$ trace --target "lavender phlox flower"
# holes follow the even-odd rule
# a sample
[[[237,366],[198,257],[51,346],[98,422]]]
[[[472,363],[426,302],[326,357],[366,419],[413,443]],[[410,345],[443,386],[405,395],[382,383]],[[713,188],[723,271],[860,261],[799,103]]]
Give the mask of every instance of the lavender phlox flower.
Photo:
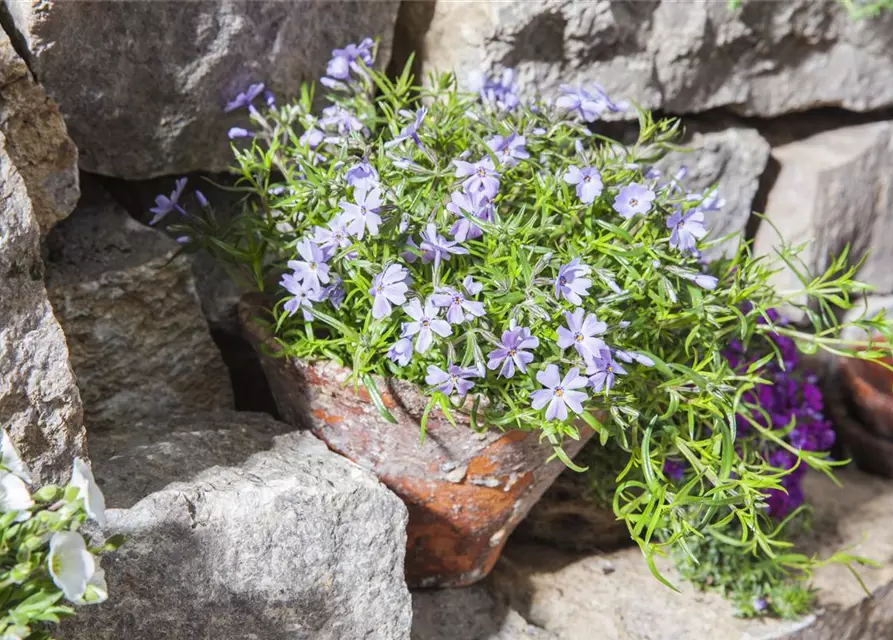
[[[210,204],[208,200],[205,196],[200,190],[196,189],[193,194],[202,209],[206,209],[210,207]]]
[[[403,305],[406,301],[406,294],[409,288],[407,282],[409,274],[405,268],[398,264],[391,264],[374,277],[369,293],[374,297],[372,314],[375,319],[383,318],[391,314],[393,305]]]
[[[555,105],[558,109],[577,114],[585,122],[592,122],[596,120],[606,111],[616,112],[625,108],[625,103],[615,103],[610,100],[602,87],[594,84],[592,90],[585,89],[581,86],[575,87],[564,85],[560,87],[562,94],[556,101]]]
[[[647,180],[658,180],[662,177],[662,172],[659,168],[651,166],[646,172],[643,177]]]
[[[263,83],[250,84],[246,91],[238,93],[234,99],[228,102],[224,108],[224,112],[227,113],[243,107],[249,107],[255,98],[263,92],[265,88]]]
[[[432,344],[434,334],[444,337],[452,335],[452,328],[447,321],[439,318],[439,308],[429,299],[423,307],[418,299],[413,299],[402,308],[414,320],[402,324],[401,337],[409,337],[416,336],[415,351],[419,353],[425,353]]]
[[[572,260],[559,268],[559,272],[554,283],[556,297],[562,297],[572,304],[579,306],[583,301],[582,296],[588,295],[588,289],[591,285],[591,280],[586,277],[590,272],[590,267],[580,263],[579,257]]]
[[[231,127],[228,131],[227,135],[230,140],[234,140],[239,138],[252,137],[254,136],[254,133],[244,128],[240,127]]]
[[[284,308],[290,316],[300,309],[303,311],[303,317],[305,321],[312,320],[312,307],[315,302],[319,302],[321,298],[321,292],[317,289],[313,288],[306,280],[302,281],[297,278],[292,274],[287,273],[282,276],[280,283],[293,297],[285,302]]]
[[[439,287],[430,298],[439,307],[447,307],[446,319],[452,324],[457,324],[486,314],[482,302],[467,299],[466,294],[470,296],[475,295],[481,291],[481,285],[473,281],[472,276],[467,276],[463,282],[464,294],[456,289],[445,287]]]
[[[314,241],[321,247],[328,260],[339,248],[342,249],[351,246],[350,232],[348,228],[348,220],[343,213],[335,215],[326,227],[314,227]]]
[[[683,213],[677,209],[666,221],[667,228],[672,230],[669,242],[670,246],[684,252],[691,252],[696,250],[697,242],[707,234],[707,230],[704,224],[704,213],[696,208]]]
[[[624,218],[628,219],[637,214],[645,214],[649,212],[656,194],[646,186],[636,183],[632,183],[621,188],[614,201],[613,206],[614,210]]]
[[[522,373],[526,373],[528,364],[533,361],[534,357],[527,349],[534,349],[539,346],[539,339],[532,335],[530,329],[523,327],[515,327],[503,332],[499,346],[488,354],[488,362],[487,367],[491,370],[500,369],[498,376],[506,378],[513,377],[516,366]]]
[[[678,275],[683,278],[688,280],[705,289],[710,290],[715,289],[718,283],[718,279],[712,275],[690,272],[679,272]]]
[[[375,187],[379,186],[379,176],[377,170],[369,163],[366,157],[361,162],[352,166],[346,173],[347,184],[361,190],[368,191]]]
[[[329,301],[335,309],[339,309],[346,296],[345,290],[343,286],[342,280],[339,276],[335,275],[332,280],[332,283],[325,287],[322,292],[322,299]]]
[[[602,193],[603,185],[600,175],[597,169],[593,167],[584,167],[581,169],[576,166],[570,166],[563,177],[564,181],[569,184],[576,185],[576,192],[581,201],[586,204],[590,204]]]
[[[625,292],[621,289],[611,275],[603,269],[596,270],[596,274],[608,287],[612,292],[616,294],[621,294]]]
[[[311,150],[316,150],[325,138],[325,134],[315,127],[311,127],[304,132],[299,139],[299,144],[302,146],[306,146]]]
[[[512,132],[510,135],[505,137],[497,135],[493,136],[487,143],[488,147],[498,156],[502,165],[508,167],[513,167],[518,164],[518,160],[529,159],[530,156],[525,147],[526,143],[526,137]]]
[[[419,255],[415,252],[408,249],[403,251],[400,255],[403,260],[408,264],[413,264],[419,259]],[[420,251],[419,247],[415,241],[412,237],[408,237],[406,241],[407,247]]]
[[[264,90],[264,101],[267,107],[271,109],[275,108],[275,97],[273,93],[269,90]]]
[[[697,208],[706,213],[720,212],[726,204],[726,200],[720,196],[718,190],[714,190],[707,194]]]
[[[186,215],[185,211],[178,203],[187,183],[187,178],[181,178],[175,181],[175,187],[169,196],[159,195],[155,197],[155,206],[148,210],[155,215],[149,222],[150,226],[156,224],[174,210],[178,211],[181,215]]]
[[[515,81],[513,69],[505,69],[499,76],[489,77],[480,73],[472,74],[471,83],[479,93],[482,102],[487,105],[503,111],[513,111],[520,102],[518,95],[518,86]]]
[[[589,384],[596,393],[603,391],[602,390],[609,393],[614,384],[616,375],[626,375],[626,371],[624,367],[612,357],[610,350],[603,349],[591,359],[587,368],[587,373],[589,376]]]
[[[400,366],[406,366],[410,361],[413,353],[412,342],[410,338],[401,338],[392,345],[387,354],[389,358]]]
[[[398,136],[384,144],[384,148],[390,148],[399,144],[407,139],[411,139],[419,149],[424,148],[418,135],[418,131],[427,113],[427,107],[422,107],[416,111],[413,122],[403,128]]]
[[[605,342],[600,337],[607,329],[607,324],[598,320],[595,313],[586,313],[583,308],[578,308],[573,312],[564,312],[567,327],[558,327],[557,332],[557,344],[564,351],[569,347],[573,346],[580,356],[587,360],[597,354],[606,347]]]
[[[317,244],[308,238],[304,238],[297,245],[298,254],[304,260],[288,260],[288,267],[294,271],[295,278],[305,283],[311,288],[320,291],[323,285],[329,282],[329,270],[324,253]]]
[[[480,191],[470,193],[463,191],[452,192],[451,202],[446,205],[446,209],[459,217],[450,230],[456,241],[463,242],[481,237],[483,233],[482,229],[471,221],[476,218],[488,222],[492,220],[493,214],[493,207],[489,199],[484,192]]]
[[[557,420],[562,421],[567,420],[569,407],[576,415],[583,412],[583,402],[588,399],[587,393],[575,390],[585,387],[587,383],[586,378],[579,375],[579,370],[575,367],[570,369],[562,380],[558,366],[554,364],[548,364],[545,369],[536,374],[536,380],[545,388],[532,392],[530,396],[532,407],[537,410],[546,408],[545,417],[547,421]]]
[[[429,365],[427,368],[426,383],[432,386],[436,390],[448,396],[455,392],[461,396],[465,396],[475,384],[467,378],[473,378],[480,377],[476,369],[472,368],[463,368],[451,363],[445,371],[434,365]]]
[[[334,131],[340,136],[330,140],[336,144],[340,142],[342,138],[353,132],[357,132],[364,131],[364,125],[352,112],[337,105],[333,105],[324,109],[322,113],[323,117],[319,122],[327,131]]]
[[[422,261],[426,264],[434,262],[436,268],[441,260],[446,261],[450,260],[451,255],[455,254],[459,255],[468,254],[468,250],[463,247],[459,246],[457,240],[449,240],[438,234],[435,223],[428,223],[424,231],[421,232],[421,241],[420,248],[422,251]]]
[[[326,71],[326,76],[321,79],[322,84],[331,88],[339,87],[351,80],[350,73],[351,69],[358,70],[358,62],[369,68],[372,64],[372,48],[374,44],[370,38],[366,38],[358,45],[349,43],[344,49],[336,49],[332,51],[332,57],[327,64]]]
[[[463,187],[469,193],[481,192],[492,201],[498,192],[500,184],[499,179],[500,175],[495,169],[492,159],[488,156],[474,163],[455,159],[453,163],[457,168],[455,177],[464,178]]]
[[[366,228],[372,236],[377,235],[382,219],[378,212],[382,203],[380,189],[376,187],[369,190],[357,189],[354,194],[355,203],[344,201],[339,202],[348,231],[359,239],[363,239]]]
[[[655,363],[653,359],[639,352],[630,352],[616,348],[612,350],[615,358],[624,362],[629,363],[636,362],[648,367],[654,366]]]

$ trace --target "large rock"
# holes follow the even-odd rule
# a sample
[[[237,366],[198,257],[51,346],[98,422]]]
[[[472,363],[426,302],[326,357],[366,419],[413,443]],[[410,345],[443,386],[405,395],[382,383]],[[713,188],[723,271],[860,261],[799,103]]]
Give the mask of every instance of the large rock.
[[[255,454],[239,467],[212,467],[187,483],[178,482],[148,496],[127,510],[110,509],[108,532],[127,535],[127,543],[104,561],[110,596],[108,603],[79,610],[79,616],[64,625],[61,638],[100,640],[160,640],[193,638],[197,640],[402,640],[409,639],[412,612],[411,599],[403,578],[407,512],[402,502],[368,473],[328,449],[310,434],[298,432],[276,438],[273,450]],[[188,461],[170,461],[169,468],[192,474]],[[252,417],[254,431],[263,418]],[[95,465],[100,478],[103,464]],[[265,431],[279,429],[273,423]]]
[[[174,413],[197,413],[232,406],[232,392],[228,372],[209,333],[201,308],[188,258],[175,255],[178,245],[161,233],[136,222],[94,184],[85,186],[85,196],[74,215],[56,228],[47,239],[49,254],[47,284],[51,301],[68,339],[72,363],[78,376],[88,426],[99,428],[164,417]]]
[[[730,9],[727,2],[676,2],[669,0],[633,2],[547,0],[540,2],[494,2],[437,2],[432,17],[423,11],[405,14],[418,20],[404,31],[417,34],[426,70],[455,70],[462,81],[472,73],[499,65],[516,67],[522,87],[553,95],[561,83],[602,83],[611,95],[632,99],[644,106],[680,114],[724,107],[744,115],[771,116],[823,106],[839,106],[859,112],[893,105],[893,11],[868,20],[853,20],[837,1],[742,2],[739,9]]]
[[[15,51],[7,35],[0,29],[0,132],[6,137],[6,151],[21,175],[37,222],[42,232],[46,233],[55,223],[69,215],[76,205],[79,196],[77,164],[78,160],[77,149],[67,134],[66,127],[58,108],[34,80],[25,63]]]
[[[874,285],[878,294],[893,294],[893,245],[888,241],[893,233],[893,122],[882,121],[824,131],[775,147],[771,154],[779,166],[779,173],[769,193],[765,209],[766,220],[761,223],[754,242],[757,254],[772,255],[778,245],[809,243],[801,256],[804,266],[814,274],[822,273],[835,257],[848,247],[852,263],[869,254],[858,273],[859,279]],[[803,287],[793,271],[785,269],[774,278],[774,283],[783,290],[798,290]]]
[[[886,640],[893,637],[893,582],[872,594],[872,598],[866,598],[857,605],[822,617],[817,623],[791,635],[789,640]]]
[[[224,115],[221,108],[251,82],[265,82],[279,97],[297,96],[301,82],[322,76],[332,49],[368,36],[381,38],[380,64],[387,64],[399,1],[289,2],[257,2],[253,0],[217,0],[132,2],[95,0],[4,0],[33,73],[58,103],[81,154],[80,168],[95,173],[134,179],[199,170],[221,171],[233,164],[226,134],[228,127],[247,121],[247,113]]]
[[[69,361],[65,337],[53,314],[42,279],[43,265],[40,255],[40,235],[24,180],[5,151],[5,138],[0,133],[0,428],[7,428],[40,482],[68,480],[72,457],[84,453],[83,409]]]

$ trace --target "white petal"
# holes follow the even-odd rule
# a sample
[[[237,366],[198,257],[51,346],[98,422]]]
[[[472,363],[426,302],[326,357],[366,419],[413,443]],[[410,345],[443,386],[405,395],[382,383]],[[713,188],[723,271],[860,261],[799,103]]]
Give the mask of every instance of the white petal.
[[[70,531],[62,531],[54,534],[50,542],[50,552],[48,560],[49,570],[54,583],[61,589],[68,600],[75,602],[82,598],[86,590],[88,582],[94,574],[95,568],[95,560],[89,552],[83,539],[80,534]]]
[[[27,512],[34,504],[26,485],[22,479],[12,473],[4,472],[0,472],[0,511],[4,512],[17,511],[21,512],[17,517],[15,521],[20,522],[28,519],[29,515]]]
[[[86,589],[82,597],[74,601],[75,604],[82,605],[99,604],[108,599],[108,588],[106,583],[104,570],[98,567],[87,582]]]
[[[75,458],[70,484],[79,489],[79,496],[84,502],[85,512],[101,526],[105,526],[106,521],[104,496],[96,483],[92,472],[86,463],[81,458]]]
[[[9,471],[16,475],[27,483],[31,483],[32,479],[28,468],[14,444],[8,433],[4,429],[0,443],[0,463]]]

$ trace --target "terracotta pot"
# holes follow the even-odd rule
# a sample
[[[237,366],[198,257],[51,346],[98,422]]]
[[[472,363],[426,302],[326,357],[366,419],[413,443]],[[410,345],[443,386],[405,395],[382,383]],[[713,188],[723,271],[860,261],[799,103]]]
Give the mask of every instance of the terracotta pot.
[[[420,443],[420,420],[428,399],[419,388],[405,381],[374,379],[384,403],[397,422],[392,424],[381,416],[364,387],[345,386],[351,371],[332,362],[306,362],[267,355],[273,347],[269,335],[255,319],[267,316],[254,298],[245,298],[239,308],[245,334],[261,355],[261,361],[282,417],[299,428],[308,428],[333,450],[372,472],[406,503],[409,513],[405,570],[410,587],[453,587],[471,584],[485,577],[493,568],[509,535],[565,467],[558,459],[546,464],[552,448],[538,442],[538,433],[489,431],[477,434],[462,415],[456,414],[458,426],[454,426],[436,409],[429,414],[424,442]],[[564,449],[573,457],[593,433],[586,427],[580,441],[567,442]]]
[[[855,358],[840,358],[840,370],[842,381],[851,394],[852,401],[856,407],[858,415],[863,425],[879,436],[893,440],[893,373],[880,364]],[[883,361],[893,365],[893,359],[884,357]]]

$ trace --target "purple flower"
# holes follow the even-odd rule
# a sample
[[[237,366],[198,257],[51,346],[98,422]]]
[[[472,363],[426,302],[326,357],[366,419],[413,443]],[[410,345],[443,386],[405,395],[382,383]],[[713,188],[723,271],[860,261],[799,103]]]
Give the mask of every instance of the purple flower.
[[[418,131],[427,113],[427,108],[423,107],[416,112],[414,121],[402,129],[401,133],[392,140],[384,144],[384,148],[390,148],[399,144],[406,139],[412,139],[415,144],[418,148],[423,149],[423,146],[418,135]]]
[[[402,338],[392,345],[387,354],[390,359],[401,366],[406,366],[411,360],[413,350],[412,343],[410,338]]]
[[[344,220],[350,233],[359,239],[363,238],[367,227],[371,236],[377,235],[382,219],[378,213],[381,203],[381,191],[377,187],[367,191],[361,189],[355,190],[355,204],[344,201],[339,202],[344,216]]]
[[[187,178],[180,178],[175,183],[175,187],[170,196],[158,195],[155,199],[155,206],[148,211],[154,214],[153,218],[150,220],[149,225],[155,225],[172,211],[176,210],[183,215],[187,214],[178,203],[180,197],[181,197],[187,182]]]
[[[684,462],[679,461],[668,458],[664,460],[663,473],[672,481],[676,482],[680,481],[683,477],[686,466]]]
[[[469,300],[460,292],[451,288],[438,288],[431,297],[432,301],[439,307],[447,307],[446,319],[450,324],[457,324],[484,315],[485,311],[482,303],[474,300]],[[463,280],[463,287],[469,296],[476,295],[481,291],[482,285],[474,281],[470,275]]]
[[[599,321],[596,315],[592,313],[587,314],[583,308],[578,308],[573,312],[564,312],[568,328],[562,327],[557,328],[557,344],[563,351],[572,345],[581,357],[587,360],[594,356],[606,347],[604,341],[596,336],[603,334],[607,328],[606,323]]]
[[[247,137],[253,137],[254,133],[248,130],[241,127],[231,127],[228,131],[228,138],[231,140]]]
[[[335,88],[346,82],[350,83],[350,70],[357,68],[358,61],[367,67],[372,66],[372,48],[374,43],[370,38],[366,38],[359,45],[349,44],[343,49],[336,49],[332,51],[332,57],[327,64],[326,76],[321,79],[322,84],[331,88]]]
[[[698,241],[708,233],[704,223],[704,213],[696,208],[684,214],[677,209],[669,218],[666,223],[667,228],[672,229],[669,241],[670,246],[684,252],[694,252]]]
[[[500,187],[499,174],[495,169],[491,157],[485,157],[475,163],[458,160],[453,161],[457,168],[456,177],[466,178],[463,182],[464,189],[469,193],[482,192],[491,201],[496,195]]]
[[[202,208],[206,209],[210,207],[210,203],[205,196],[200,190],[196,189],[193,193],[194,196]]]
[[[426,264],[433,261],[436,267],[442,260],[449,261],[452,254],[462,255],[468,253],[468,249],[458,246],[458,242],[454,240],[448,240],[443,236],[439,235],[437,231],[434,223],[428,223],[425,230],[421,234],[422,241],[420,245],[422,252],[422,261]]]
[[[718,283],[718,279],[715,277],[707,274],[691,273],[680,273],[679,275],[684,278],[707,290],[714,290]]]
[[[646,187],[637,183],[632,183],[621,188],[613,203],[613,209],[624,218],[628,219],[637,214],[646,214],[651,208],[651,204],[655,197],[655,193]]]
[[[227,113],[237,109],[250,106],[254,99],[263,92],[265,87],[263,83],[256,83],[249,86],[245,92],[238,93],[234,99],[228,102],[224,108],[224,112]]]
[[[482,102],[503,111],[513,111],[520,102],[518,95],[518,86],[514,79],[514,71],[510,69],[505,69],[500,77],[490,78],[482,75],[474,79],[479,88],[480,97]]]
[[[340,276],[335,275],[331,284],[324,288],[322,292],[322,299],[328,300],[335,309],[339,309],[345,298],[346,294]]]
[[[558,366],[554,364],[549,364],[544,371],[536,373],[536,379],[544,388],[530,393],[531,403],[534,409],[539,410],[546,407],[545,417],[548,422],[554,420],[565,421],[568,416],[567,407],[577,414],[582,413],[583,409],[582,403],[587,400],[588,395],[584,392],[574,390],[585,387],[587,383],[585,378],[579,376],[579,370],[575,367],[570,369],[565,377],[561,379]]]
[[[401,337],[408,338],[416,335],[415,350],[419,353],[425,353],[433,342],[433,333],[445,338],[452,334],[452,329],[448,322],[438,318],[439,310],[430,299],[425,304],[424,309],[418,299],[414,299],[402,308],[414,321],[403,324]]]
[[[447,372],[433,365],[427,367],[426,383],[432,386],[438,391],[448,396],[455,391],[461,396],[465,396],[475,384],[466,378],[479,377],[478,372],[472,368],[461,368],[454,364],[449,364]]]
[[[414,264],[418,259],[418,254],[408,249],[401,252],[400,256],[406,263],[410,264]],[[417,251],[420,249],[412,237],[408,237],[406,241],[406,246],[416,250]]]
[[[322,113],[323,117],[320,122],[326,130],[335,130],[340,137],[348,136],[351,132],[364,131],[364,124],[351,112],[337,105],[333,105],[324,109]],[[340,142],[340,138],[336,138],[333,142]]]
[[[323,132],[318,129],[311,127],[303,133],[299,140],[299,144],[302,146],[306,146],[311,150],[316,150],[320,144],[324,141],[325,135]]]
[[[621,364],[614,360],[608,349],[604,349],[597,355],[592,358],[587,369],[587,373],[589,376],[589,384],[596,393],[603,391],[609,392],[614,385],[615,375],[625,375],[626,371]]]
[[[581,169],[571,165],[563,177],[564,181],[569,184],[576,185],[576,192],[581,201],[586,204],[590,204],[602,193],[603,185],[600,175],[597,169],[592,167],[584,167]]]
[[[563,297],[572,304],[580,306],[583,301],[582,296],[588,295],[588,289],[591,285],[591,280],[586,277],[590,272],[590,267],[580,264],[579,258],[575,258],[568,263],[560,267],[559,272],[554,284],[556,296]]]
[[[379,187],[379,178],[377,170],[364,158],[361,162],[350,168],[346,173],[347,184],[363,191],[368,191],[375,187]]]
[[[641,353],[635,352],[629,352],[619,349],[614,349],[614,356],[621,361],[628,363],[637,362],[645,366],[654,366],[655,362],[649,357]]]
[[[375,319],[380,319],[392,314],[392,305],[401,305],[405,303],[408,289],[407,281],[409,274],[405,268],[398,264],[391,264],[375,277],[369,292],[374,298],[372,314]]]
[[[282,277],[280,283],[293,297],[289,300],[285,302],[284,307],[291,317],[299,308],[303,311],[303,316],[305,321],[313,320],[311,311],[313,303],[320,301],[321,295],[319,291],[310,286],[306,280],[302,282],[292,274],[285,273]]]
[[[449,230],[457,242],[463,242],[481,237],[483,233],[480,227],[471,221],[475,218],[486,221],[491,221],[493,213],[493,207],[486,195],[482,192],[469,193],[456,191],[452,194],[450,203],[446,204],[446,209],[460,217]]]
[[[494,136],[487,142],[488,146],[500,159],[500,163],[507,167],[513,167],[517,165],[519,160],[528,159],[530,156],[525,147],[526,141],[525,137],[512,132],[509,136],[503,137],[498,135]]]
[[[581,119],[586,122],[592,122],[596,120],[606,111],[616,112],[622,110],[626,105],[611,102],[601,85],[594,85],[593,91],[588,91],[579,86],[575,88],[568,85],[561,86],[562,95],[556,101],[556,107],[562,110],[578,114]]]
[[[327,227],[315,227],[314,232],[314,241],[318,244],[325,254],[327,259],[331,257],[340,248],[346,248],[351,245],[350,234],[344,214],[337,214],[329,223]]]
[[[487,366],[491,371],[500,368],[499,377],[510,378],[514,376],[516,366],[522,373],[526,373],[528,365],[535,357],[524,349],[535,349],[539,344],[538,338],[532,335],[528,328],[521,327],[504,331],[501,338],[500,346],[489,353]]]
[[[322,250],[311,240],[304,238],[297,246],[298,253],[303,260],[292,260],[288,261],[288,267],[294,271],[294,277],[311,288],[321,292],[321,285],[329,283],[329,268],[326,262],[326,258]]]

